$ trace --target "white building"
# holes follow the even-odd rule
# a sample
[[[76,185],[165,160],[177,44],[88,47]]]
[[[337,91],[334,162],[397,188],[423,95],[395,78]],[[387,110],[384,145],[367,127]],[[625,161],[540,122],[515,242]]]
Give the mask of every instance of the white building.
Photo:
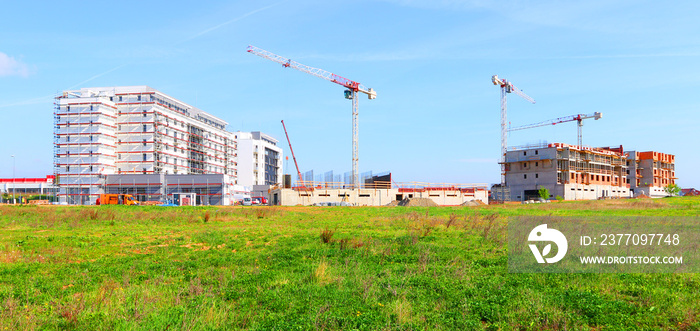
[[[113,174],[218,174],[226,176],[228,183],[239,184],[236,134],[227,131],[225,121],[147,86],[129,86],[125,87],[101,87],[67,91],[57,98],[55,107],[54,162],[59,190],[59,199],[70,204],[93,204],[100,193],[104,193],[104,175]]]
[[[282,157],[282,149],[277,146],[278,140],[266,134],[259,132],[236,132],[238,144],[238,183],[247,187],[257,185],[281,185],[283,180]]]

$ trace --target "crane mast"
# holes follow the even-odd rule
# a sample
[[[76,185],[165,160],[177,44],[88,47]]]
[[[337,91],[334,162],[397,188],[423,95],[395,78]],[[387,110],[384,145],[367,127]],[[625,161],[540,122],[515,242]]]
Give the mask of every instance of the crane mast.
[[[526,100],[534,104],[535,100],[530,97],[516,87],[510,82],[505,79],[501,79],[495,74],[492,78],[492,83],[499,86],[501,89],[501,163],[501,185],[505,187],[505,159],[507,148],[507,93],[514,93]]]
[[[358,98],[358,92],[366,94],[369,99],[376,99],[376,92],[372,88],[368,88],[359,83],[322,69],[305,65],[254,46],[248,45],[247,52],[278,63],[287,68],[292,68],[312,75],[340,85],[348,89],[344,91],[345,99],[352,99],[352,180],[353,188],[359,188],[359,142],[358,117],[359,113]]]
[[[508,130],[509,132],[516,131],[550,125],[554,125],[567,122],[577,121],[578,133],[578,146],[581,147],[583,146],[582,141],[582,132],[583,120],[592,118],[596,120],[602,118],[602,112],[595,112],[592,114],[580,114],[567,116],[558,118],[536,123],[515,127]]]

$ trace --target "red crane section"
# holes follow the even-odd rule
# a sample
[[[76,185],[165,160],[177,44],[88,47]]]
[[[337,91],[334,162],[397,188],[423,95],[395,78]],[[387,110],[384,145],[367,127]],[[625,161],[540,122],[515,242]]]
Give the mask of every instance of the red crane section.
[[[298,179],[300,184],[304,187],[302,176],[299,169],[292,147],[291,142],[288,135],[283,119],[281,122],[283,126],[283,127],[290,149],[298,175]]]

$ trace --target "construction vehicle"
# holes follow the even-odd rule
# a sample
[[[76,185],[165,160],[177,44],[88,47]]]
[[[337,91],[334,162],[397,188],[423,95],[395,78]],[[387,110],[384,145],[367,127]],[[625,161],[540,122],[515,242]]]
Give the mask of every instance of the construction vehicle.
[[[247,52],[278,63],[283,65],[283,67],[295,69],[340,85],[346,88],[344,95],[346,99],[352,100],[352,147],[353,151],[352,162],[352,179],[353,189],[359,189],[360,185],[359,170],[358,164],[359,160],[358,125],[358,92],[366,94],[369,99],[376,99],[377,93],[372,88],[368,88],[359,83],[322,69],[312,67],[305,65],[253,46],[248,46]]]
[[[98,205],[139,205],[139,202],[135,199],[133,195],[127,194],[100,194],[99,198],[97,202]]]

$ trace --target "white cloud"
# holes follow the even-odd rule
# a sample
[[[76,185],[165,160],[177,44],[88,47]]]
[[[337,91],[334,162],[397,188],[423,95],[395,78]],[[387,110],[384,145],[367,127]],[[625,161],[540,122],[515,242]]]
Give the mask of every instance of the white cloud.
[[[30,73],[28,66],[24,63],[2,52],[0,52],[0,77],[7,76],[16,76],[27,77]]]

